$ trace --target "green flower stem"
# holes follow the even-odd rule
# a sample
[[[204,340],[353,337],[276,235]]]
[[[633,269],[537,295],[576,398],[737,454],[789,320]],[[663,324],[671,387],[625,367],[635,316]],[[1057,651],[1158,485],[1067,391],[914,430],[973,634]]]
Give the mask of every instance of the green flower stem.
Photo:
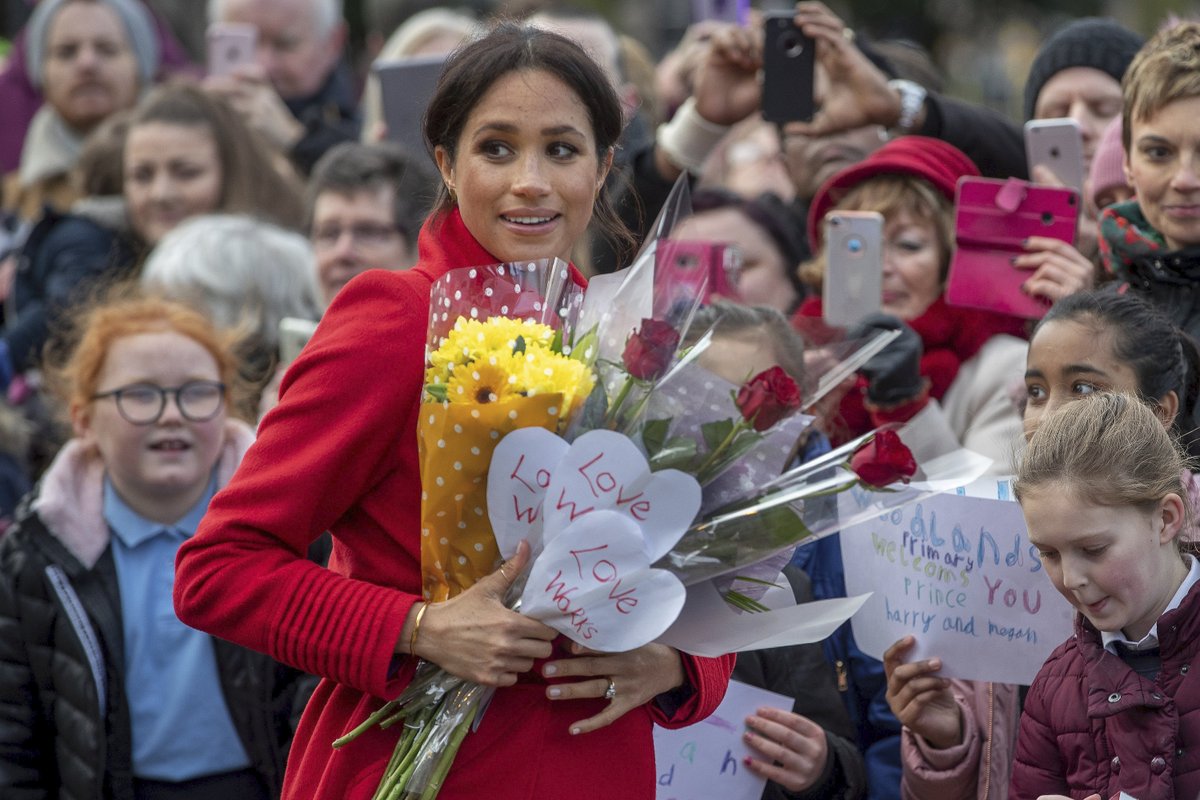
[[[716,475],[719,471],[719,459],[729,448],[740,434],[751,427],[750,423],[743,418],[734,423],[729,433],[708,455],[696,470],[696,479],[701,486],[707,485]]]
[[[618,412],[628,397],[635,380],[631,374],[627,376],[620,390],[609,407],[604,419],[604,427],[608,429],[614,429]]]
[[[416,768],[416,763],[424,746],[432,731],[432,722],[437,713],[432,713],[428,715],[422,715],[413,729],[415,732],[403,759],[397,767],[385,791],[378,793],[378,797],[390,800],[403,796]],[[441,707],[439,703],[432,711],[436,712]],[[384,789],[382,783],[380,789]]]
[[[455,759],[462,742],[472,725],[479,707],[477,703],[473,703],[462,722],[455,729],[445,749],[442,753],[438,764],[425,789],[420,796],[420,800],[434,800],[439,792],[442,785]]]
[[[342,747],[357,738],[382,720],[392,715],[399,701],[394,700],[386,703],[370,715],[359,725],[353,730],[334,741],[332,746],[336,749]]]

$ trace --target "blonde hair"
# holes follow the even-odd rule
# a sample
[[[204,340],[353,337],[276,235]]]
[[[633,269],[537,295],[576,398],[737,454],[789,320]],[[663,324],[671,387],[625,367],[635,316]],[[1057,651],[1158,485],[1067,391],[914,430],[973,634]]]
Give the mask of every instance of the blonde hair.
[[[1103,392],[1066,404],[1041,421],[1025,450],[1013,489],[1018,501],[1032,491],[1050,484],[1069,483],[1077,495],[1096,505],[1152,507],[1170,493],[1185,497],[1182,475],[1188,462],[1177,442],[1148,405],[1130,394]]]
[[[1123,92],[1123,126],[1122,139],[1126,153],[1131,152],[1132,123],[1145,121],[1173,102],[1200,96],[1200,22],[1180,22],[1158,32],[1138,51],[1125,74],[1122,84]]]
[[[951,203],[927,181],[914,176],[898,174],[883,174],[868,179],[846,191],[831,210],[877,211],[886,218],[896,214],[907,213],[919,220],[931,224],[935,230],[940,251],[939,275],[943,281],[947,272],[954,239],[953,224],[953,209]],[[822,246],[812,259],[800,265],[799,272],[802,282],[820,289],[827,268],[826,249]]]

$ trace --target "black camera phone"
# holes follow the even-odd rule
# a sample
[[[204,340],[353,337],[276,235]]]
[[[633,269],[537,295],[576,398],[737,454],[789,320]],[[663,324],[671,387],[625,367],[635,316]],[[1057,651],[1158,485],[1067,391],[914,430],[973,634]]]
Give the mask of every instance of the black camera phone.
[[[795,26],[793,11],[767,13],[764,22],[763,78],[761,109],[764,120],[777,123],[812,120],[814,112],[814,92],[815,42]]]

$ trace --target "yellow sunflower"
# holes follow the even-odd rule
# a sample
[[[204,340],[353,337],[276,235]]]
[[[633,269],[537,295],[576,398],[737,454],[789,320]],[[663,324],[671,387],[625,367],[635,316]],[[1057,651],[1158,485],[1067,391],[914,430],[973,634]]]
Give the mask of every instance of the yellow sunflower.
[[[592,370],[581,362],[543,348],[532,348],[519,360],[522,367],[517,383],[524,383],[528,395],[555,393],[561,394],[563,399],[559,412],[560,418],[565,418],[575,406],[590,394],[594,386],[594,376]]]
[[[515,376],[502,363],[489,363],[492,359],[486,359],[470,364],[459,364],[454,367],[447,385],[447,400],[452,403],[461,403],[482,404],[500,402],[519,396],[520,392],[516,385]]]

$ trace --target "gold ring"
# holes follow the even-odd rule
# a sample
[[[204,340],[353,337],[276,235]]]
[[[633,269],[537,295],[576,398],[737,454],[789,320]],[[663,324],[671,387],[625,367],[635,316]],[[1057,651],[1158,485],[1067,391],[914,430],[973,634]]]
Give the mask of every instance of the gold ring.
[[[845,40],[852,43],[855,41],[856,36],[855,31],[851,28],[847,26],[842,28],[842,35]]]
[[[505,569],[506,564],[502,564],[499,569],[505,581],[510,583],[511,579],[509,578]]]
[[[603,696],[605,700],[612,701],[616,695],[616,688],[614,679],[610,677],[608,680],[608,686]]]

